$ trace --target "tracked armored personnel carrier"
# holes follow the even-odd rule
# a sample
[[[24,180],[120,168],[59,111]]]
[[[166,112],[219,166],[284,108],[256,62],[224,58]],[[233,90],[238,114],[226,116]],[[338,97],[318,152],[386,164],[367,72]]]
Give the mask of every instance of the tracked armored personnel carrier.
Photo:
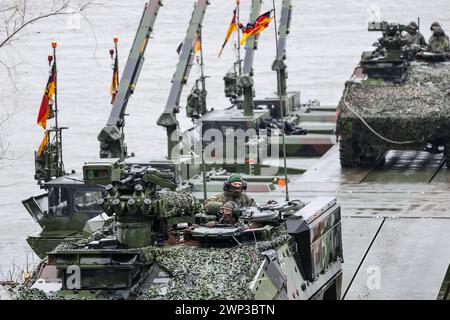
[[[104,190],[109,194],[98,202],[108,216],[115,217],[113,221],[87,239],[63,243],[49,253],[33,275],[18,292],[18,299],[292,299],[296,300],[315,299],[339,299],[341,294],[342,261],[341,216],[340,207],[333,198],[319,198],[309,203],[294,201],[287,203],[273,203],[260,207],[242,209],[239,214],[240,225],[220,224],[208,228],[205,224],[218,218],[203,213],[196,199],[189,193],[175,191],[174,173],[167,171],[160,171],[148,165],[125,165],[117,159],[103,163],[87,163],[84,168],[84,182],[89,185],[98,185],[105,182],[111,183]]]
[[[390,150],[426,150],[433,153],[443,153],[450,168],[450,96],[449,92],[450,74],[450,66],[444,53],[421,52],[417,54],[410,52],[401,36],[402,26],[394,24],[382,23],[369,25],[369,31],[383,31],[383,37],[379,41],[377,50],[364,53],[361,61],[350,80],[346,83],[344,93],[338,108],[337,134],[340,144],[340,161],[342,167],[351,167],[383,165],[385,153]]]

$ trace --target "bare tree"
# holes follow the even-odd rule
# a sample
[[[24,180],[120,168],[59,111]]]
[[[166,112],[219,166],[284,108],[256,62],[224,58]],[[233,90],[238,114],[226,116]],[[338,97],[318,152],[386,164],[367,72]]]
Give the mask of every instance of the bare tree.
[[[13,45],[14,42],[20,38],[20,34],[28,27],[34,23],[55,16],[80,14],[88,8],[92,3],[92,1],[86,0],[54,0],[50,1],[38,0],[1,0],[0,5],[0,53]],[[5,136],[5,132],[8,122],[15,113],[16,109],[14,106],[11,111],[6,108],[0,111],[0,160],[5,159],[9,145]],[[2,59],[0,54],[0,67],[5,70],[12,85],[16,87],[15,78],[15,64],[9,65]]]
[[[30,12],[32,0],[7,0],[0,4],[0,48],[13,42],[17,37],[20,32],[30,25],[36,22],[53,16],[62,15],[68,15],[80,13],[87,9],[91,3],[89,1],[63,0],[53,0],[50,7],[45,11],[38,12],[34,14]],[[35,7],[40,5],[35,1]],[[38,1],[42,3],[44,1]]]

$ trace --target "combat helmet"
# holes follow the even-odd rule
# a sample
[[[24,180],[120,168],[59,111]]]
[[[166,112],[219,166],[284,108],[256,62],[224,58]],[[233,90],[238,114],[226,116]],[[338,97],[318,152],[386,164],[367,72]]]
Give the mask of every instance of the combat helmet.
[[[231,213],[233,217],[236,221],[238,221],[241,215],[241,211],[239,209],[237,205],[234,201],[228,201],[220,207],[220,209],[224,208],[232,210],[231,211]]]
[[[416,22],[413,21],[411,22],[407,25],[408,32],[410,31],[417,32],[419,28]]]
[[[435,21],[436,22],[433,22],[430,28],[430,31],[434,31],[432,30],[436,27],[442,28],[441,27],[440,23]]]

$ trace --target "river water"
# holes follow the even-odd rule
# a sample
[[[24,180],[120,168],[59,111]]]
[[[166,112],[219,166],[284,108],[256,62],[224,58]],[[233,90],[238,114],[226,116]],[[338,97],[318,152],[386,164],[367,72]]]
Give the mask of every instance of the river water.
[[[0,49],[0,60],[15,69],[9,73],[0,65],[0,113],[14,113],[7,125],[1,131],[2,138],[10,143],[6,159],[0,161],[0,267],[3,273],[18,270],[37,262],[25,240],[27,236],[39,232],[39,228],[21,205],[21,201],[40,192],[34,181],[34,154],[43,136],[43,130],[36,125],[37,113],[47,79],[48,66],[47,57],[51,52],[51,41],[58,41],[59,93],[60,124],[71,128],[64,134],[64,158],[66,169],[79,171],[84,162],[97,157],[100,145],[95,137],[105,124],[110,110],[109,85],[112,71],[109,53],[114,35],[119,37],[120,63],[122,72],[146,0],[113,1],[96,1],[83,15],[54,17],[34,24],[25,30],[11,46]],[[349,78],[363,50],[368,50],[380,34],[367,32],[367,22],[374,17],[405,24],[420,17],[425,38],[430,36],[429,25],[435,20],[440,21],[446,30],[450,30],[450,2],[446,0],[421,1],[417,0],[379,1],[322,0],[310,1],[294,0],[294,11],[288,43],[289,90],[302,90],[302,100],[319,99],[323,105],[336,105],[342,92],[345,80]],[[164,0],[146,55],[146,60],[136,91],[129,102],[126,129],[126,139],[130,151],[145,157],[158,159],[165,155],[165,131],[155,124],[165,105],[178,58],[176,49],[184,38],[194,1],[190,0]],[[234,1],[211,0],[204,23],[203,36],[206,73],[210,77],[207,83],[209,108],[221,109],[229,105],[223,94],[223,76],[232,65],[235,54],[229,44],[220,60],[217,55],[232,15]],[[274,32],[272,26],[261,35],[259,48],[255,57],[255,86],[258,97],[270,95],[276,87],[276,76],[271,70],[271,64],[275,56]],[[251,0],[241,0],[241,19],[247,22]],[[29,0],[32,11],[37,12],[46,6],[49,1]],[[189,83],[182,98],[183,105],[193,80],[199,73],[199,68],[194,66]],[[271,9],[273,1],[263,0],[263,10]],[[189,125],[189,120],[181,119],[181,125],[185,130]],[[275,2],[280,7],[281,0]]]

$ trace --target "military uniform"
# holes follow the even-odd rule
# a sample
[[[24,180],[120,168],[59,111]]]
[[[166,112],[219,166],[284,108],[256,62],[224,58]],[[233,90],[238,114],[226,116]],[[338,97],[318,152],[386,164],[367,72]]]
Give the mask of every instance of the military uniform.
[[[205,211],[209,214],[215,215],[219,215],[220,207],[226,203],[230,201],[235,203],[238,208],[254,207],[256,204],[254,200],[244,193],[240,193],[238,197],[233,197],[231,193],[225,191],[224,193],[213,196],[204,202],[204,207]]]
[[[414,33],[406,32],[404,36],[404,38],[407,42],[408,43],[408,47],[415,47],[413,46],[425,47],[427,44],[425,39],[423,35],[419,32]]]
[[[450,40],[449,38],[440,27],[435,27],[434,30],[433,34],[430,39],[428,45],[428,50],[435,53],[439,53],[450,52]]]

